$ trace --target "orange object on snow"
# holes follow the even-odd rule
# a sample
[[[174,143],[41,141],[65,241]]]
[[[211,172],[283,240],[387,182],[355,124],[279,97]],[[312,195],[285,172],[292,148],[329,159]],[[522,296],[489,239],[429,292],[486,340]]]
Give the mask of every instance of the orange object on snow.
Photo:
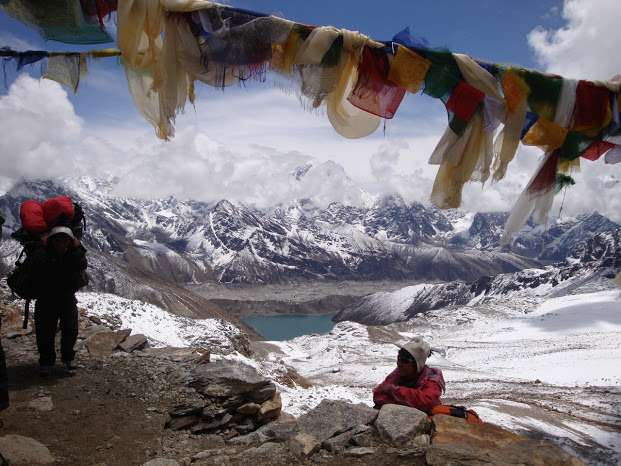
[[[442,414],[462,418],[469,422],[478,423],[483,423],[483,422],[475,411],[471,409],[467,409],[462,406],[444,405],[440,404],[433,407],[430,413],[430,417],[437,414]]]

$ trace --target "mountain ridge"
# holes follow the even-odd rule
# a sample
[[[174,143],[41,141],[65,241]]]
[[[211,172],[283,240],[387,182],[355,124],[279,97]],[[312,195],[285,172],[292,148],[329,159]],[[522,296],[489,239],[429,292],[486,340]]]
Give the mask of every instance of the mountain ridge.
[[[460,306],[482,304],[491,301],[510,300],[515,294],[523,296],[531,293],[545,293],[551,297],[566,293],[573,287],[583,286],[590,281],[607,280],[614,289],[613,280],[621,267],[621,228],[612,232],[599,233],[562,263],[541,268],[525,269],[514,273],[483,277],[473,282],[455,282],[436,284],[421,284],[390,292],[379,292],[361,298],[356,302],[338,312],[331,320],[338,322],[347,320],[369,325],[385,325],[410,319],[418,314],[451,306]]]
[[[506,213],[471,213],[430,209],[417,202],[407,204],[398,196],[384,196],[364,207],[334,203],[322,210],[309,199],[297,199],[288,204],[262,210],[227,200],[211,203],[169,197],[161,199],[141,199],[117,197],[112,194],[118,180],[83,178],[68,182],[53,180],[21,181],[0,198],[0,207],[6,219],[5,236],[19,226],[19,206],[27,199],[43,200],[60,195],[69,195],[86,210],[87,230],[83,240],[91,258],[89,290],[117,293],[124,297],[162,305],[171,312],[184,316],[230,318],[239,326],[245,325],[230,315],[231,305],[252,308],[252,301],[228,300],[209,301],[198,285],[223,284],[250,284],[254,285],[306,283],[402,281],[412,283],[450,281],[455,289],[484,277],[542,266],[544,262],[535,257],[542,240],[543,226],[527,226],[509,247],[499,247],[498,238]],[[555,239],[548,241],[557,256],[565,254],[600,231],[615,227],[614,223],[596,213],[579,219],[564,219],[565,231],[559,226],[548,230]],[[291,308],[310,313],[337,312],[356,298],[334,295]],[[16,240],[0,241],[0,273],[8,273],[21,248]],[[515,255],[510,248],[527,249],[531,257]],[[267,311],[268,302],[259,307]]]
[[[543,242],[543,228],[529,223],[508,247],[500,247],[498,240],[505,213],[448,213],[416,203],[406,204],[399,195],[389,195],[378,198],[370,208],[333,203],[323,210],[303,198],[264,211],[226,200],[210,203],[173,198],[144,200],[110,196],[116,179],[96,180],[84,178],[69,184],[51,180],[21,181],[0,198],[0,207],[5,213],[7,232],[19,226],[19,205],[26,199],[41,200],[63,194],[68,195],[84,206],[89,224],[85,245],[127,260],[143,257],[141,268],[179,284],[211,281],[223,283],[272,283],[302,280],[361,280],[406,279],[472,280],[485,275],[513,271],[540,264],[542,260],[563,260],[570,252],[570,247],[599,233],[619,226],[596,213],[579,219],[564,219],[563,224],[549,228],[546,234],[547,253],[536,257]],[[469,214],[473,218],[466,230],[463,226]]]

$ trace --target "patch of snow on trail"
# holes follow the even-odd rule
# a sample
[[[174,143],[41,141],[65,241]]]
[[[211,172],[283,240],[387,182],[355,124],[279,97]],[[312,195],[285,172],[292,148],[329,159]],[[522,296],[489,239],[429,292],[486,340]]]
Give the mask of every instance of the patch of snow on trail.
[[[230,339],[240,333],[239,329],[229,323],[219,319],[193,319],[174,315],[153,305],[136,300],[129,300],[110,294],[82,292],[77,293],[79,307],[84,308],[88,314],[96,316],[103,320],[117,325],[124,329],[128,328],[132,329],[132,334],[144,334],[152,346],[157,347],[169,346],[174,347],[186,347],[193,346],[206,347],[210,349],[231,349]]]

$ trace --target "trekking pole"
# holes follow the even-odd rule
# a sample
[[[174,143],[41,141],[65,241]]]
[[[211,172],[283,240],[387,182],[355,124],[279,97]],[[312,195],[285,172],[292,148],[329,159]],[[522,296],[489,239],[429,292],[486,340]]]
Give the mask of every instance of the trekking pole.
[[[27,299],[26,301],[24,314],[23,329],[27,329],[28,322],[29,318],[29,310],[31,299]]]

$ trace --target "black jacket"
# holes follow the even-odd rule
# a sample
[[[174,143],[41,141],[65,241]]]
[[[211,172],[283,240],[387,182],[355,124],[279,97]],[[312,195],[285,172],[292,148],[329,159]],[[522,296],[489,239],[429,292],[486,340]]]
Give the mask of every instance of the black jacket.
[[[80,273],[87,268],[86,250],[81,244],[76,247],[72,245],[62,254],[57,252],[49,243],[47,246],[39,245],[28,252],[28,269],[38,284],[38,292],[39,298],[52,298],[72,295],[85,283],[80,283]]]

